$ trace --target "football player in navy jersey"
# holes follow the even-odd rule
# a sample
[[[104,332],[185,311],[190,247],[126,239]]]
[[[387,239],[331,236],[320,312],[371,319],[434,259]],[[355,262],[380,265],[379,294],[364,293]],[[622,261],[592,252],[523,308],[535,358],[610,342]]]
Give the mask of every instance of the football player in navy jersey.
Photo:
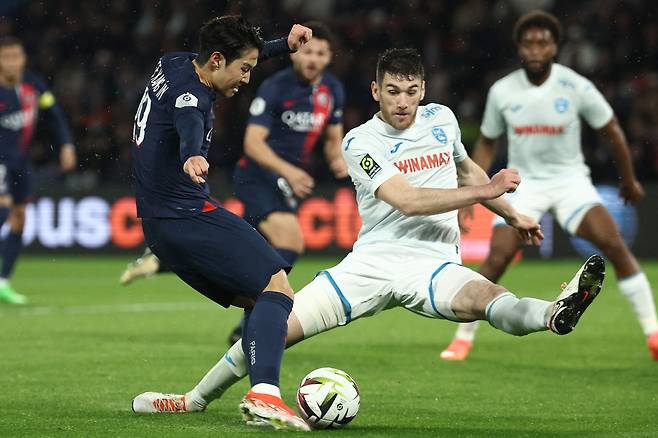
[[[308,196],[314,187],[314,180],[310,173],[313,150],[324,133],[324,155],[336,178],[347,177],[347,169],[340,150],[343,134],[342,115],[345,95],[342,83],[326,69],[331,61],[333,36],[329,28],[322,23],[315,21],[303,24],[313,30],[313,38],[297,52],[290,55],[292,66],[273,75],[262,83],[250,107],[250,115],[244,141],[244,157],[238,162],[234,175],[235,194],[245,207],[244,219],[261,232],[270,243],[289,264],[293,265],[304,249],[303,237],[296,215],[298,199]],[[229,338],[230,345],[241,337],[241,325],[237,325]]]
[[[29,149],[35,130],[39,111],[43,110],[50,120],[51,126],[50,132],[54,136],[56,145],[60,147],[60,163],[62,171],[71,171],[76,165],[76,155],[64,114],[54,97],[40,78],[26,70],[27,57],[22,42],[14,37],[6,37],[0,40],[0,227],[8,220],[10,231],[1,243],[2,266],[0,273],[0,301],[16,304],[24,304],[27,300],[25,296],[15,292],[8,282],[22,246],[22,236],[25,220],[25,209],[31,195],[31,170]]]
[[[342,115],[345,95],[342,83],[326,69],[331,61],[334,36],[327,26],[317,21],[303,23],[312,30],[313,38],[295,53],[290,54],[292,66],[276,73],[262,83],[250,108],[250,115],[244,141],[244,156],[237,165],[234,175],[235,193],[245,207],[244,219],[261,232],[282,257],[292,266],[304,249],[303,237],[296,215],[298,198],[303,198],[310,194],[315,182],[310,173],[313,150],[324,133],[324,154],[331,169],[337,178],[347,177],[347,171],[340,149],[343,136]],[[126,285],[134,279],[168,271],[147,247],[145,254],[129,265],[119,280]],[[229,335],[230,346],[241,337],[241,323]]]
[[[251,71],[260,59],[296,50],[312,37],[311,29],[295,24],[287,38],[263,43],[258,29],[239,16],[224,16],[210,20],[200,29],[198,54],[186,52],[168,53],[160,59],[146,87],[135,117],[133,133],[133,166],[136,183],[137,213],[141,218],[146,243],[161,262],[197,291],[224,307],[237,306],[245,309],[243,347],[248,361],[251,388],[239,405],[247,424],[294,430],[309,430],[309,426],[282,401],[279,388],[279,374],[287,330],[287,320],[293,304],[293,291],[285,274],[291,267],[252,226],[212,201],[206,181],[209,165],[206,159],[212,135],[214,115],[212,109],[217,93],[228,98],[249,82]],[[160,394],[146,392],[134,398],[132,405],[134,412],[204,411],[207,401],[195,390],[176,399],[162,398]]]

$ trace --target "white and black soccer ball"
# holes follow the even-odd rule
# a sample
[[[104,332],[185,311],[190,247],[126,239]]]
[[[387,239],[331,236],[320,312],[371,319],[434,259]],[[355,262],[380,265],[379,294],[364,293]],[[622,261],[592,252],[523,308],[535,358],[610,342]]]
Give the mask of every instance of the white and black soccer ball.
[[[297,391],[296,401],[302,418],[313,428],[319,429],[343,427],[354,419],[359,409],[360,403],[360,392],[354,379],[347,373],[338,369],[325,367],[314,370],[303,378]]]

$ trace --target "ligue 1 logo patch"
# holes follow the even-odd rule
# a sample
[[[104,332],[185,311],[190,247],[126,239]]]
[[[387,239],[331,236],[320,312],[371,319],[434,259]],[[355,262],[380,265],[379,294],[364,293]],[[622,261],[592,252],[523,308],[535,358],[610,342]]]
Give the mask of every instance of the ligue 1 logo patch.
[[[569,106],[569,101],[565,98],[559,98],[554,101],[554,106],[555,110],[559,113],[563,113],[567,111]]]
[[[360,160],[360,166],[372,180],[381,170],[381,168],[372,157],[368,153]]]
[[[175,104],[175,108],[192,107],[197,107],[198,102],[198,98],[194,95],[188,92],[186,92],[177,97]]]
[[[434,127],[432,130],[432,134],[437,141],[441,144],[443,145],[447,144],[448,138],[445,132],[442,128],[438,127]]]

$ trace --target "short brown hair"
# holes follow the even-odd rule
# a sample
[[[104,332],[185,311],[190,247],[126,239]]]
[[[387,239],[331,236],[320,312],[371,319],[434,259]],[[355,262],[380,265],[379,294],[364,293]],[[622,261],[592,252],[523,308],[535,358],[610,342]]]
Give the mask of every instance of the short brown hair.
[[[561,42],[562,34],[562,28],[557,18],[553,14],[540,10],[536,10],[527,13],[519,18],[513,28],[513,39],[516,44],[519,44],[523,34],[528,28],[536,27],[549,30],[553,37],[554,41],[558,44]]]
[[[7,36],[0,38],[0,48],[3,48],[11,46],[23,46],[23,45],[22,41],[18,38],[13,36]]]

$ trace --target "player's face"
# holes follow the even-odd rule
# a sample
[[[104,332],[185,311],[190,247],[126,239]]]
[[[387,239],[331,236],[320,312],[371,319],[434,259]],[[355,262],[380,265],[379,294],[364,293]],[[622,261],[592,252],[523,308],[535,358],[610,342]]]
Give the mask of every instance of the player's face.
[[[214,53],[208,62],[216,62],[218,66],[212,70],[210,79],[213,89],[227,97],[233,97],[238,91],[239,87],[249,83],[252,69],[256,66],[258,59],[258,51],[255,47],[244,51],[239,58],[226,65],[225,60],[221,55]],[[215,56],[219,57],[214,61]]]
[[[328,41],[323,39],[313,38],[296,52],[290,55],[294,69],[298,75],[308,82],[312,82],[318,78],[331,61],[331,49]]]
[[[26,55],[22,46],[18,44],[6,46],[0,49],[0,74],[6,79],[13,82],[20,80],[23,74],[26,63]]]
[[[557,55],[557,45],[551,33],[548,29],[532,27],[522,33],[518,48],[518,53],[523,67],[530,79],[541,79],[549,72],[552,59]]]
[[[371,89],[373,97],[379,104],[382,119],[396,129],[401,130],[408,128],[414,122],[419,103],[423,99],[425,91],[425,82],[419,76],[398,76],[385,73],[380,84],[373,80],[371,85]]]

